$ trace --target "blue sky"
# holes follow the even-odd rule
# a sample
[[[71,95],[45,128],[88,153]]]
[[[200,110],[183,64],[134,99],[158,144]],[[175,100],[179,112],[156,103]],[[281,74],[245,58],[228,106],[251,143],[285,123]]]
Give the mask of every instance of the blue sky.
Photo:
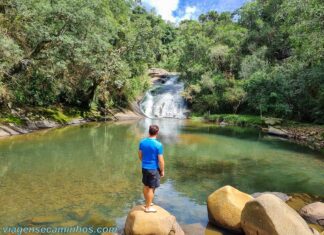
[[[200,14],[207,12],[211,10],[215,10],[219,12],[229,11],[233,11],[237,9],[243,5],[243,4],[249,0],[142,0],[143,5],[149,10],[154,8],[157,13],[162,16],[162,18],[168,21],[175,22],[175,23],[185,19],[197,19]]]

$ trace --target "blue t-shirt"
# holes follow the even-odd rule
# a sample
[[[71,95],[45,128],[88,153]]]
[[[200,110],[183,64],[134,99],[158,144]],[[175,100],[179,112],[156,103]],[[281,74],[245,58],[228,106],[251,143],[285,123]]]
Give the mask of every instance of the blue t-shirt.
[[[151,138],[146,138],[142,140],[139,145],[139,150],[141,150],[142,154],[142,168],[152,170],[157,169],[159,168],[158,161],[158,155],[162,155],[163,153],[163,146],[158,140]]]

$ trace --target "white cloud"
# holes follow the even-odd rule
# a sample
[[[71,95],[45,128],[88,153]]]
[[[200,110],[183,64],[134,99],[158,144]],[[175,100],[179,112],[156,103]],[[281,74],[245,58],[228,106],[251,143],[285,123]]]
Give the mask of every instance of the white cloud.
[[[177,10],[179,2],[179,0],[142,0],[142,3],[145,4],[149,5],[151,8],[155,8],[156,12],[165,20],[173,22],[176,22],[177,18],[172,15],[173,11]]]
[[[192,18],[197,11],[197,7],[195,6],[188,6],[185,8],[185,12],[183,16],[178,19],[178,21],[187,20]]]

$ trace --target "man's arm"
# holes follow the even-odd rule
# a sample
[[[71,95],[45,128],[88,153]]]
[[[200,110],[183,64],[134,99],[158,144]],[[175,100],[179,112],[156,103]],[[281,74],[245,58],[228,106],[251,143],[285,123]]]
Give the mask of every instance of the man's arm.
[[[164,177],[164,168],[165,162],[164,164],[164,159],[163,155],[158,155],[159,165],[159,166],[161,173],[161,177]]]
[[[140,160],[141,162],[142,160],[142,151],[140,149],[138,152],[138,156]]]

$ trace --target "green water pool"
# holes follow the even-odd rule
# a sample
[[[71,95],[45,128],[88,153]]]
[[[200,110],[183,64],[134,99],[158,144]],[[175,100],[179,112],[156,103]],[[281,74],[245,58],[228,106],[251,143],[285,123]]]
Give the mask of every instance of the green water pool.
[[[324,158],[322,154],[283,140],[262,135],[258,130],[234,127],[218,127],[205,123],[175,120],[155,120],[145,119],[137,122],[91,123],[78,126],[73,126],[7,138],[0,140],[0,227],[22,224],[32,218],[45,216],[59,218],[55,223],[59,225],[71,225],[112,224],[122,229],[127,213],[134,205],[143,203],[141,177],[141,169],[137,154],[139,140],[146,135],[148,125],[155,123],[160,124],[161,134],[160,138],[165,148],[166,174],[156,194],[155,203],[165,208],[175,215],[180,223],[207,223],[206,197],[218,188],[228,184],[248,193],[271,191],[290,193],[302,192],[314,195],[324,196]]]

